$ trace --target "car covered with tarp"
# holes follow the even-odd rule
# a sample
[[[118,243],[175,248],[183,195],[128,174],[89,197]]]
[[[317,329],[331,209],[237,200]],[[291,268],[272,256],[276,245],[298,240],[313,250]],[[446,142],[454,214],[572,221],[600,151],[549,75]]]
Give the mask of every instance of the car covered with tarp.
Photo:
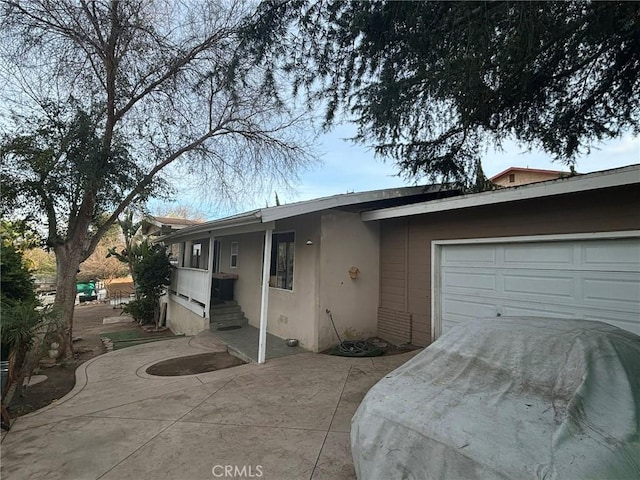
[[[385,377],[369,391],[352,419],[351,440],[353,458],[358,479],[394,479],[640,479],[640,336],[603,322],[563,319],[501,317],[471,320],[452,328],[414,358]]]

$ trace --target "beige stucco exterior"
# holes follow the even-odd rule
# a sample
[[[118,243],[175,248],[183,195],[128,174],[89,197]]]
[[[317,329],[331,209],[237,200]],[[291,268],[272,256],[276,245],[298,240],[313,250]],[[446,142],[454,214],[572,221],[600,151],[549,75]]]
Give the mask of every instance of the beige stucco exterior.
[[[260,309],[262,256],[264,237],[263,231],[241,235],[216,238],[220,241],[220,260],[219,271],[237,274],[239,278],[235,281],[234,290],[235,298],[241,306],[251,325],[258,327]],[[236,268],[230,268],[231,248],[231,242],[238,242],[238,263]]]
[[[320,239],[320,214],[312,214],[291,219],[277,221],[275,232],[295,232],[295,247],[293,291],[269,287],[269,304],[267,322],[267,332],[282,338],[297,338],[302,346],[311,350],[317,351],[317,334],[316,324],[318,308],[318,293],[317,282],[319,242],[315,240],[313,245],[306,245],[307,239]],[[264,242],[264,233],[253,233],[218,238],[221,242],[221,255],[220,270],[238,274],[234,291],[235,298],[243,310],[250,324],[259,327],[261,296],[261,279]],[[238,265],[235,269],[230,267],[231,242],[238,242]]]
[[[640,202],[636,185],[632,185],[556,196],[418,215],[381,221],[380,226],[381,232],[380,307],[401,313],[410,313],[412,321],[411,342],[417,345],[428,345],[431,340],[431,241],[437,240],[599,232],[634,230],[640,229]]]
[[[378,224],[366,224],[360,220],[359,214],[343,212],[327,212],[322,217],[322,231],[320,263],[320,306],[318,326],[318,342],[321,350],[337,343],[337,339],[326,310],[330,310],[338,332],[343,339],[361,339],[376,335],[376,314],[379,291],[379,247]],[[349,271],[353,267],[357,268],[356,278],[351,278]]]
[[[497,185],[504,187],[510,187],[545,181],[560,178],[563,174],[563,172],[557,171],[558,172],[532,169],[517,168],[519,169],[511,169],[500,175],[492,178],[491,181]],[[513,174],[513,182],[509,180]]]
[[[181,301],[173,296],[163,296],[160,302],[167,303],[167,325],[175,334],[183,334],[188,336],[195,335],[209,327],[209,319],[198,315],[185,307],[178,302]]]
[[[365,338],[376,334],[376,314],[379,290],[379,241],[377,224],[365,224],[358,213],[335,210],[329,210],[276,221],[274,233],[295,232],[294,280],[292,291],[269,287],[267,331],[281,338],[297,338],[302,346],[313,351],[320,351],[338,343],[326,309],[331,311],[341,338]],[[219,233],[215,238],[220,241],[220,253],[219,272],[238,274],[234,287],[234,296],[252,326],[259,327],[261,299],[262,262],[264,247],[264,231],[225,236]],[[208,319],[204,319],[178,304],[182,300],[174,296],[169,296],[168,325],[177,332],[193,334],[209,327]],[[238,242],[237,267],[231,267],[231,242]],[[349,275],[350,267],[356,267],[359,272],[354,280]]]

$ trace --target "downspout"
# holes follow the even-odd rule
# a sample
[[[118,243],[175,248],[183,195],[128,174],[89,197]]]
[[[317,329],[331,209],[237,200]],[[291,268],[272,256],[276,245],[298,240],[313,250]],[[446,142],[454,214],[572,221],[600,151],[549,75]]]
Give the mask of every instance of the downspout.
[[[258,362],[260,364],[265,363],[266,351],[266,337],[267,329],[268,307],[269,283],[271,259],[272,235],[273,230],[268,228],[265,232],[265,236],[263,260],[263,271],[262,280],[261,303],[259,333]]]

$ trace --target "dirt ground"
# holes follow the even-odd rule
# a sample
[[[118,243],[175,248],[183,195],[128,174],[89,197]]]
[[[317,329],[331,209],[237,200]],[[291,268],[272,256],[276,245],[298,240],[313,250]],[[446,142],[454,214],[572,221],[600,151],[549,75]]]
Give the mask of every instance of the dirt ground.
[[[406,353],[421,348],[410,344],[396,345],[385,340],[379,337],[372,337],[365,340],[367,342],[372,346],[381,348],[384,356],[396,355]],[[335,346],[320,352],[321,354],[336,355],[336,351],[339,346]]]
[[[232,367],[241,365],[245,363],[241,360],[233,356],[226,352],[218,352],[214,353],[207,353],[195,355],[163,361],[149,367],[145,372],[151,375],[166,376],[174,376],[198,374]]]
[[[80,339],[74,343],[74,359],[61,362],[52,367],[39,367],[32,374],[46,375],[48,377],[45,381],[23,389],[21,395],[15,395],[9,407],[9,411],[12,417],[20,416],[29,413],[45,406],[66,395],[75,386],[75,370],[82,363],[104,353],[105,349],[100,338],[100,333],[113,331],[128,330],[135,328],[137,324],[133,322],[120,323],[103,325],[103,318],[118,316],[123,310],[106,304],[85,303],[76,306],[74,314],[73,336]]]

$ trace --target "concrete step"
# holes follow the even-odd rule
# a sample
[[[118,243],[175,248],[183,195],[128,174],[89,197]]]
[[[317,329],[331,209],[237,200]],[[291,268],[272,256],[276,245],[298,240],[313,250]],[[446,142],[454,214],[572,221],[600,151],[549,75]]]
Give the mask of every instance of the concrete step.
[[[247,363],[255,363],[256,361],[248,355],[243,352],[236,347],[231,345],[227,345],[227,352],[231,355],[236,357],[246,362]]]
[[[218,321],[215,319],[211,319],[210,324],[210,330],[214,331],[220,328],[239,326],[239,327],[243,327],[248,325],[248,319],[244,317],[223,321]]]
[[[211,303],[211,309],[223,308],[232,306],[236,306],[238,305],[237,301],[233,300],[228,300],[220,303]]]
[[[240,320],[244,318],[244,312],[238,310],[237,312],[221,314],[214,314],[212,311],[210,317],[210,322],[224,322],[231,321],[239,319]]]
[[[210,310],[210,314],[213,318],[213,316],[228,314],[241,312],[242,310],[240,306],[238,305],[228,305],[230,306],[215,307],[217,308],[211,307]]]

